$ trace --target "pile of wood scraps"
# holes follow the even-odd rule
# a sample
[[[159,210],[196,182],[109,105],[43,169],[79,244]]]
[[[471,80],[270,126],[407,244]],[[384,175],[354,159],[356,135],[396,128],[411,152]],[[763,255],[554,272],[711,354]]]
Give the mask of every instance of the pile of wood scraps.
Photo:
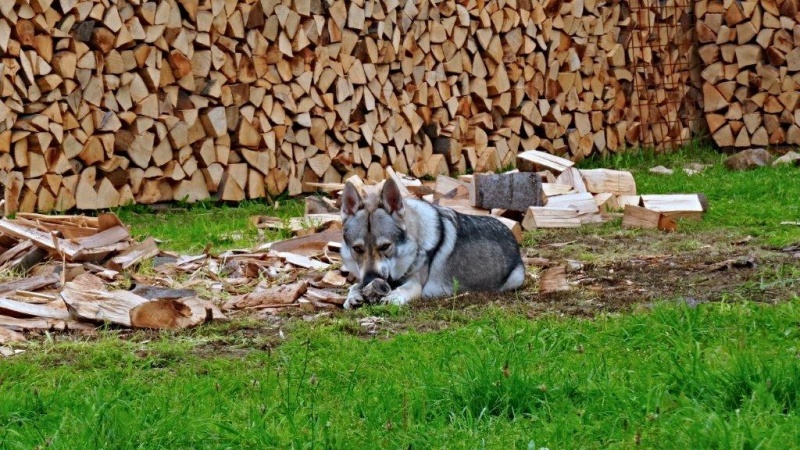
[[[62,331],[71,330],[90,331],[104,324],[126,328],[170,329],[191,327],[217,320],[224,320],[237,310],[259,310],[270,313],[293,307],[303,312],[342,307],[346,277],[333,267],[339,264],[340,230],[334,229],[269,244],[255,251],[228,251],[221,254],[180,255],[160,250],[152,237],[136,242],[116,215],[108,212],[97,217],[75,216],[50,216],[20,213],[15,219],[0,218],[0,270],[10,281],[0,283],[0,345],[25,339],[24,332]],[[136,271],[145,260],[152,264],[153,271]],[[6,356],[15,353],[4,346],[1,355]]]
[[[342,308],[352,277],[341,264],[342,220],[339,210],[343,183],[315,186],[329,192],[330,196],[308,196],[305,216],[286,220],[261,216],[252,218],[252,225],[261,229],[282,229],[293,237],[245,250],[230,250],[214,256],[208,249],[199,255],[183,255],[161,250],[152,237],[137,242],[116,215],[107,212],[96,217],[76,216],[51,216],[21,213],[13,219],[0,218],[0,273],[21,275],[0,284],[0,345],[24,339],[24,332],[50,330],[92,330],[104,324],[128,328],[188,328],[243,312],[264,316],[288,311],[311,312]],[[532,149],[518,155],[518,170],[500,174],[480,173],[453,178],[441,175],[434,181],[424,181],[387,169],[405,197],[418,198],[468,214],[496,216],[522,242],[523,230],[578,227],[622,217],[622,227],[676,230],[676,219],[701,219],[708,206],[702,194],[640,195],[630,172],[604,169],[578,170],[571,161]],[[564,290],[561,270],[555,267],[541,277],[547,286],[539,292]],[[379,189],[383,184],[353,176],[347,180],[363,192]],[[135,270],[146,261],[153,270]],[[7,346],[0,354],[9,354]]]

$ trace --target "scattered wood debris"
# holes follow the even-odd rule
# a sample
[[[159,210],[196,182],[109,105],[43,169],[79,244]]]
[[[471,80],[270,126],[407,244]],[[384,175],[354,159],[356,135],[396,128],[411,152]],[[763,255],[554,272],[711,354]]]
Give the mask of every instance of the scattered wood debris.
[[[0,345],[25,339],[25,332],[57,330],[92,330],[105,323],[120,327],[160,329],[194,327],[214,320],[227,320],[227,315],[241,309],[295,307],[306,311],[341,307],[346,296],[328,289],[344,290],[348,275],[332,266],[340,264],[341,230],[333,227],[320,232],[272,243],[256,251],[228,251],[214,257],[207,252],[201,255],[179,255],[159,250],[156,241],[151,236],[137,243],[115,215],[104,214],[97,218],[81,216],[45,216],[20,213],[15,219],[0,218],[0,270],[26,273],[25,277],[0,283]],[[143,275],[134,270],[145,261],[152,261],[154,275]],[[198,294],[199,288],[210,293],[209,298],[201,298]],[[222,309],[218,304],[225,296],[231,296]],[[136,282],[128,288],[128,279]]]
[[[342,220],[338,210],[343,184],[319,185],[330,194],[306,198],[306,216],[287,220],[270,217],[253,217],[251,223],[259,229],[284,229],[292,238],[261,245],[255,249],[226,251],[220,254],[180,255],[160,250],[153,237],[137,242],[117,216],[108,212],[97,217],[18,214],[15,219],[0,218],[0,270],[24,272],[27,277],[0,283],[0,345],[21,340],[27,330],[91,330],[102,324],[136,328],[184,328],[226,318],[240,311],[257,311],[268,315],[294,309],[303,312],[342,308],[351,276],[341,265]],[[701,219],[709,204],[703,194],[639,195],[630,172],[602,169],[583,170],[575,168],[572,162],[544,152],[530,151],[518,155],[521,169],[501,174],[476,174],[453,178],[441,175],[433,182],[424,182],[391,170],[390,176],[400,185],[404,197],[419,198],[469,214],[495,216],[510,229],[520,243],[523,229],[579,227],[620,217],[624,228],[647,228],[675,231],[677,219]],[[541,293],[568,289],[564,267],[553,267],[542,272]],[[355,176],[350,179],[361,192],[380,189],[382,184]],[[135,269],[145,261],[152,261],[153,274],[136,273]],[[388,286],[375,286],[375,297],[386,296]]]

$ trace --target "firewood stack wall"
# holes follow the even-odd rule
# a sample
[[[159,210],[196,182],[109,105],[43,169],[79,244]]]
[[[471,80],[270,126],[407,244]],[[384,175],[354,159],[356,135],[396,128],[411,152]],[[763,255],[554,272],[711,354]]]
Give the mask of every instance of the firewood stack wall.
[[[312,183],[337,183],[352,173],[374,181],[385,178],[385,166],[419,177],[452,172],[491,171],[514,164],[516,153],[535,148],[574,159],[639,145],[670,146],[690,139],[695,116],[681,102],[695,104],[690,86],[694,33],[688,0],[631,0],[638,3],[590,0],[467,0],[438,2],[391,0],[112,0],[9,0],[0,3],[0,180],[4,188],[5,212],[108,208],[131,202],[143,204],[179,200],[195,201],[210,197],[231,201],[313,191]]]
[[[709,130],[717,146],[725,148],[741,148],[783,145],[800,145],[800,16],[798,0],[769,0],[719,1],[701,0],[696,3],[698,51],[704,66],[701,74],[704,109]]]

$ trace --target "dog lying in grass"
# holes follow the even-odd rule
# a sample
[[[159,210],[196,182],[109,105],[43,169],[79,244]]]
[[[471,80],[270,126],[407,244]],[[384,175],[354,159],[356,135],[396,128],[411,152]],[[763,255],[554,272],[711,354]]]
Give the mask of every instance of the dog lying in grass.
[[[386,180],[380,192],[369,193],[363,198],[351,183],[345,184],[341,210],[343,218],[343,238],[342,255],[345,268],[356,276],[358,281],[350,289],[344,308],[353,309],[368,303],[377,303],[402,305],[419,298],[433,298],[452,295],[457,287],[460,292],[481,291],[507,291],[519,288],[524,283],[525,269],[518,245],[510,230],[498,220],[490,216],[470,216],[417,199],[404,199],[395,181],[391,178]],[[368,294],[366,299],[363,290],[369,285]]]

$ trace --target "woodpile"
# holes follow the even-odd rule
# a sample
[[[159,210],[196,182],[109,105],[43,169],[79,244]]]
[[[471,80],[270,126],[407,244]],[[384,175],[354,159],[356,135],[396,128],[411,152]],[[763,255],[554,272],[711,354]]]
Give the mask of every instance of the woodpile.
[[[204,0],[100,1],[8,0],[0,10],[0,181],[4,187],[5,213],[103,209],[125,204],[213,198],[230,201],[315,191],[319,184],[340,183],[352,174],[373,182],[385,179],[387,167],[421,178],[440,174],[493,171],[512,165],[520,151],[537,149],[574,159],[640,145],[671,145],[689,137],[690,116],[680,109],[690,74],[691,25],[686,23],[686,0],[636,0],[636,4],[588,0],[448,0],[437,4],[407,0],[353,1]]]
[[[709,130],[716,144],[724,148],[762,147],[786,144],[800,145],[800,22],[797,0],[749,0],[730,2],[703,0],[696,3],[698,52],[703,62],[702,78],[703,106]]]

